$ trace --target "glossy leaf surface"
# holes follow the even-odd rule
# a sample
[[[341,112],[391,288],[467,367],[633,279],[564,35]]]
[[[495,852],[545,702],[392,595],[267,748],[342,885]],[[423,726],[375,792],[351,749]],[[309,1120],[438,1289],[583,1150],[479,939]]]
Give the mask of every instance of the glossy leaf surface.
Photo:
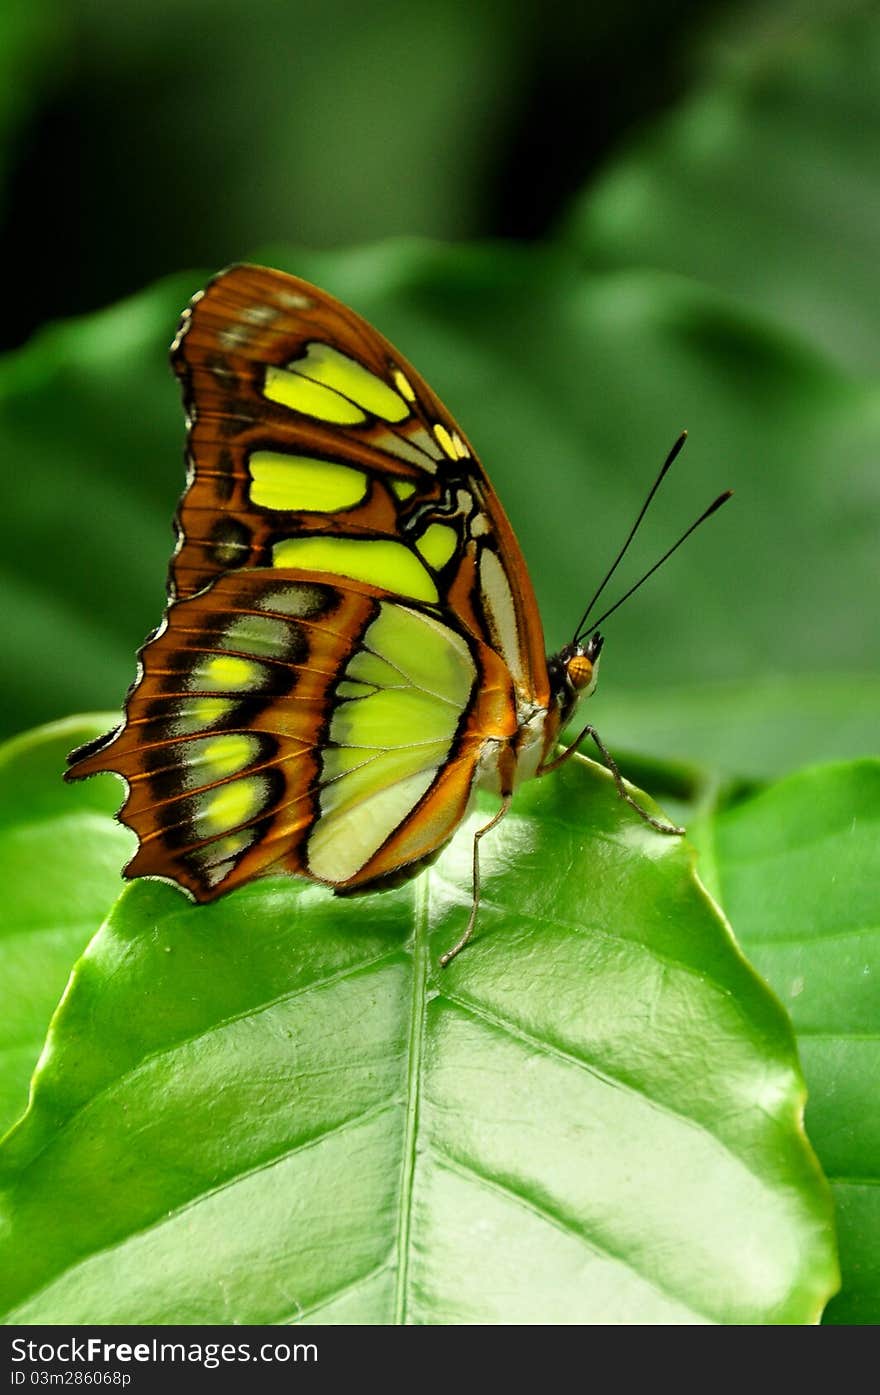
[[[67,751],[107,729],[108,717],[70,719],[29,733],[0,746],[0,883],[4,888],[0,925],[0,1136],[22,1112],[27,1101],[28,1084],[52,1014],[74,964],[118,896],[121,886],[120,869],[133,847],[132,835],[109,818],[120,802],[110,782],[95,781],[66,789],[60,784]]]
[[[739,955],[723,923],[693,875],[688,845],[650,831],[618,801],[607,775],[583,759],[521,790],[510,818],[485,843],[485,894],[477,939],[445,973],[436,962],[461,929],[468,905],[469,840],[463,831],[435,869],[401,890],[349,901],[286,880],[254,884],[208,907],[195,907],[170,886],[140,881],[128,889],[78,964],[39,1065],[31,1109],[2,1149],[2,1309],[8,1322],[502,1322],[679,1323],[814,1322],[837,1279],[827,1188],[801,1131],[802,1086],[786,1017]]]
[[[864,761],[852,765],[820,767],[798,774],[718,818],[710,843],[715,885],[753,963],[772,985],[793,1018],[809,1090],[807,1126],[833,1188],[840,1235],[844,1288],[828,1308],[827,1322],[875,1325],[880,1319],[880,1118],[876,1105],[880,1041],[880,761]]]

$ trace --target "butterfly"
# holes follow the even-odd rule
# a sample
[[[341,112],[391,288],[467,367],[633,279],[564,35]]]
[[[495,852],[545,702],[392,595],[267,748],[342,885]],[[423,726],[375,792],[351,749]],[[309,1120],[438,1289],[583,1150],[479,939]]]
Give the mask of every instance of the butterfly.
[[[598,744],[624,798],[659,832],[683,833],[637,805],[592,725],[559,755],[556,741],[581,699],[595,691],[603,638],[584,618],[570,643],[548,658],[533,588],[513,529],[467,437],[419,374],[381,334],[339,301],[299,278],[261,267],[240,264],[218,274],[184,311],[171,353],[186,412],[188,480],[178,511],[165,617],[143,647],[120,727],[70,754],[69,780],[111,771],[123,777],[128,791],[119,816],[140,841],[124,875],[165,877],[203,903],[263,875],[286,872],[322,883],[341,894],[381,889],[410,878],[436,857],[462,822],[478,787],[495,791],[499,811],[474,837],[474,895],[465,931],[440,962],[447,963],[471,938],[479,899],[479,839],[506,814],[518,782],[554,770],[588,735]]]

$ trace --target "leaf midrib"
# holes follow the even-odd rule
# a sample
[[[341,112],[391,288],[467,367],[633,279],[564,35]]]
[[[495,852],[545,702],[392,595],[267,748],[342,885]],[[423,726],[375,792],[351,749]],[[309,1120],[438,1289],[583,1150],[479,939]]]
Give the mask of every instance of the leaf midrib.
[[[414,887],[414,925],[412,947],[412,1002],[407,1051],[406,1112],[397,1227],[398,1263],[393,1323],[404,1326],[407,1320],[410,1242],[418,1131],[420,1116],[422,1062],[424,1045],[429,947],[429,877],[417,878]]]

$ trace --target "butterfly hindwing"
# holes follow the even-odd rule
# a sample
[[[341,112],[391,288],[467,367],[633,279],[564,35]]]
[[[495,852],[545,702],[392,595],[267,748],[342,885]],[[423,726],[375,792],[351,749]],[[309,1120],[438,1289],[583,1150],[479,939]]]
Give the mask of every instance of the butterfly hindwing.
[[[494,651],[422,606],[404,603],[360,582],[329,582],[323,574],[254,569],[224,575],[197,596],[171,604],[164,626],[141,650],[141,675],[127,703],[126,723],[101,746],[81,753],[76,775],[111,769],[125,777],[129,792],[121,815],[141,841],[127,874],[167,875],[203,901],[270,870],[289,871],[347,889],[377,880],[441,847],[463,815],[485,739],[512,735],[510,678]]]

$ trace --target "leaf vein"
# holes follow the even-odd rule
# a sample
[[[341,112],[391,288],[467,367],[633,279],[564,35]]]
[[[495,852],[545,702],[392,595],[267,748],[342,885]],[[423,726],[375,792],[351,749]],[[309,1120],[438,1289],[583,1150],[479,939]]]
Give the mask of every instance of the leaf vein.
[[[585,933],[610,942],[618,946],[624,945],[633,950],[646,955],[664,968],[679,972],[697,980],[700,984],[712,987],[726,998],[730,998],[732,989],[697,967],[663,953],[653,946],[616,931],[611,931],[594,922],[579,922],[571,921],[543,911],[539,913],[523,905],[517,905],[515,912],[516,917],[539,926],[551,925],[559,929],[572,932],[576,936],[583,937]],[[512,910],[482,893],[480,903],[481,911],[494,910],[501,915],[512,915]],[[461,894],[461,886],[434,867],[431,874],[451,889]]]
[[[716,1325],[718,1319],[705,1312],[641,1269],[630,1258],[616,1251],[606,1242],[587,1232],[583,1227],[573,1222],[561,1211],[531,1197],[527,1197],[499,1178],[485,1173],[471,1161],[454,1157],[433,1142],[430,1147],[440,1163],[463,1176],[471,1179],[487,1189],[498,1193],[552,1226],[566,1237],[578,1240],[594,1254],[620,1264],[665,1299],[684,1304],[690,1312]]]
[[[268,1325],[298,1325],[311,1317],[329,1304],[352,1293],[365,1286],[372,1280],[392,1268],[391,1258],[386,1259],[338,1288],[329,1290],[318,1299],[307,1307],[286,1315],[268,1320]]]
[[[8,1316],[9,1321],[17,1321],[16,1313],[50,1291],[56,1283],[66,1275],[107,1254],[123,1250],[127,1245],[152,1232],[161,1230],[164,1226],[209,1200],[274,1167],[301,1152],[305,1152],[332,1138],[380,1117],[400,1103],[395,1097],[370,1106],[326,1130],[288,1146],[251,1166],[235,1172],[216,1185],[199,1192],[162,1213],[158,1217],[87,1254],[78,1257],[74,1262],[59,1269],[49,1279],[23,1298]]]
[[[665,1116],[701,1133],[754,1176],[746,1161],[732,1150],[728,1144],[698,1119],[674,1109],[654,1098],[639,1086],[554,1043],[542,1040],[509,1021],[464,998],[445,992],[443,998],[459,1010],[470,1013],[490,1027],[510,1037],[540,1054],[587,1072],[602,1084],[621,1090],[643,1101],[652,1109]]]
[[[880,925],[860,925],[825,931],[816,934],[784,935],[757,935],[750,933],[743,937],[743,943],[749,947],[772,948],[776,945],[794,944],[807,948],[817,943],[861,935],[871,935],[880,934]]]
[[[76,1108],[30,1158],[31,1163],[58,1141],[80,1116],[88,1116],[89,1112],[118,1086],[133,1077],[150,1064],[172,1056],[184,1047],[203,1040],[212,1034],[234,1023],[258,1018],[264,1013],[314,991],[323,990],[397,956],[401,952],[397,946],[369,959],[361,960],[321,979],[315,980],[248,1009],[221,1017],[202,1030],[180,1038],[169,1046],[147,1054],[106,1082],[80,1106]],[[27,1112],[19,1122],[23,1124],[27,1116]]]

